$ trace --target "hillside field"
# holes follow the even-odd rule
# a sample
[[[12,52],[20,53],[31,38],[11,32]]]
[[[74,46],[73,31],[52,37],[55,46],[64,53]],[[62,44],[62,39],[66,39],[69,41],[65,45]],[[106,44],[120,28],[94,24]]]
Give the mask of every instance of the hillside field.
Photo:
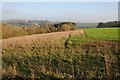
[[[118,32],[120,31],[120,28],[90,28],[92,29],[88,28],[84,30],[87,32],[85,33],[89,36],[87,37],[100,39],[109,40],[119,40],[119,36]]]
[[[77,42],[90,42],[92,40],[103,40],[108,41],[112,40],[115,41],[119,41],[120,39],[119,35],[120,31],[120,28],[85,28],[83,29],[85,33],[83,35],[77,36],[73,36],[69,39],[74,42],[76,41]]]
[[[120,66],[119,61],[120,63],[120,47],[118,47],[120,42],[118,35],[118,34],[120,30],[119,28],[84,28],[84,29],[61,32],[50,33],[44,34],[40,34],[17,37],[14,37],[6,39],[2,39],[2,48],[3,46],[2,55],[2,77],[5,79],[12,78],[17,79],[15,78],[27,79],[29,78],[34,80],[38,78],[39,80],[43,80],[64,79],[71,79],[75,80],[78,79],[82,79],[86,80],[91,78],[110,79],[116,79],[120,78],[119,66]]]

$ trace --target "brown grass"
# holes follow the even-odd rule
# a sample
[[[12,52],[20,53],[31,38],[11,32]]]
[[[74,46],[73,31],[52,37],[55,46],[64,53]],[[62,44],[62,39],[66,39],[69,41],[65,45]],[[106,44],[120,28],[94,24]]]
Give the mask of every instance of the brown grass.
[[[82,34],[81,33],[82,30],[72,30],[72,31],[58,32],[51,33],[41,34],[32,35],[26,36],[15,37],[11,38],[5,39],[2,40],[3,49],[11,47],[22,46],[23,47],[24,46],[25,47],[33,43],[41,44],[42,42],[42,44],[45,43],[52,43],[50,42],[54,43],[59,42],[61,40],[66,40],[64,39],[69,37],[68,36],[72,33],[74,35]]]
[[[77,36],[84,33],[82,30],[72,30],[74,31],[59,32],[53,33],[41,34],[26,36],[17,37],[0,40],[3,42],[2,65],[3,65],[2,74],[3,78],[12,77],[10,78],[15,78],[19,77],[24,78],[31,78],[34,80],[38,77],[42,80],[48,79],[48,80],[56,78],[66,78],[71,79],[71,78],[75,79],[80,78],[86,78],[84,79],[91,78],[108,78],[115,77],[119,76],[118,70],[119,68],[118,66],[119,58],[114,50],[114,46],[116,50],[117,42],[109,41],[110,42],[102,41],[103,42],[96,40],[89,39],[93,41],[86,43],[75,43],[78,41],[73,41],[71,45],[70,43],[66,49],[64,45],[64,44],[67,39],[72,35]],[[78,38],[79,41],[82,38]]]

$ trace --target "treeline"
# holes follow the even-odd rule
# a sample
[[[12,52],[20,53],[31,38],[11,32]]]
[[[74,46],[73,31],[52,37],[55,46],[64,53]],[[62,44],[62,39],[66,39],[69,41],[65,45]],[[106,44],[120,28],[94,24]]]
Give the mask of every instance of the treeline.
[[[40,26],[36,25],[24,26],[20,26],[22,27],[18,26],[9,24],[6,23],[2,24],[2,36],[3,40],[5,38],[15,37],[27,35],[37,34],[48,33],[62,31],[75,30],[76,28],[76,23],[72,22],[60,22],[62,23],[52,24],[48,24]]]
[[[101,22],[100,22],[97,27],[98,28],[109,28],[116,27],[120,27],[120,21],[112,21],[108,22],[105,23]]]

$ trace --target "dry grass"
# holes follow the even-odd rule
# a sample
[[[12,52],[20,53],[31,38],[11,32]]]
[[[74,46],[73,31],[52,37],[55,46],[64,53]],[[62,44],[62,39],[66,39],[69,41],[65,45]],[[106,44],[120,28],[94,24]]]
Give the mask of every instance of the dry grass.
[[[70,35],[74,36],[78,36],[85,33],[84,32],[83,30],[77,30],[75,31]]]
[[[72,31],[58,32],[52,33],[40,34],[25,36],[23,38],[23,36],[11,38],[5,39],[2,40],[3,49],[11,47],[22,46],[23,47],[24,46],[25,47],[33,43],[41,44],[42,42],[42,44],[45,43],[52,43],[50,42],[55,43],[61,41],[59,40],[64,40],[66,38],[72,33],[74,35],[82,34],[81,33],[82,30],[74,30]]]
[[[33,78],[33,80],[35,80],[35,78],[39,78],[41,80],[46,80],[62,78],[71,79],[71,78],[75,79],[79,78],[83,79],[92,78],[109,78],[114,77],[112,78],[119,76],[118,69],[119,56],[117,56],[116,51],[113,50],[116,49],[117,43],[116,41],[112,41],[108,42],[102,41],[103,43],[102,45],[101,42],[97,40],[86,43],[80,43],[82,42],[75,43],[80,40],[82,39],[80,38],[76,38],[73,36],[77,36],[84,33],[82,30],[72,30],[74,31],[61,32],[42,34],[34,35],[17,37],[5,39],[1,40],[3,44],[2,63],[3,68],[2,71],[2,77],[7,79],[9,77],[13,78],[20,77],[25,79],[29,78]],[[67,40],[72,42],[72,44],[69,44],[68,48],[65,48],[64,44],[66,40],[70,37],[72,39],[70,36],[70,33],[75,39],[73,41],[69,39],[70,40]]]

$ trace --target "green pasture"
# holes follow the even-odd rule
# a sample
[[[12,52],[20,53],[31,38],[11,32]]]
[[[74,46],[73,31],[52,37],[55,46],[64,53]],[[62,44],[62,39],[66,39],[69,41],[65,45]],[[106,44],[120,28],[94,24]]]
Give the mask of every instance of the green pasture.
[[[118,34],[120,30],[120,28],[88,28],[84,29],[84,30],[89,38],[103,39],[106,40],[119,40],[119,36],[118,38],[119,34]]]
[[[72,36],[70,39],[70,41],[75,42],[88,42],[95,39],[96,40],[119,40],[119,34],[120,28],[85,28],[83,29],[85,32],[86,33],[79,36]]]

